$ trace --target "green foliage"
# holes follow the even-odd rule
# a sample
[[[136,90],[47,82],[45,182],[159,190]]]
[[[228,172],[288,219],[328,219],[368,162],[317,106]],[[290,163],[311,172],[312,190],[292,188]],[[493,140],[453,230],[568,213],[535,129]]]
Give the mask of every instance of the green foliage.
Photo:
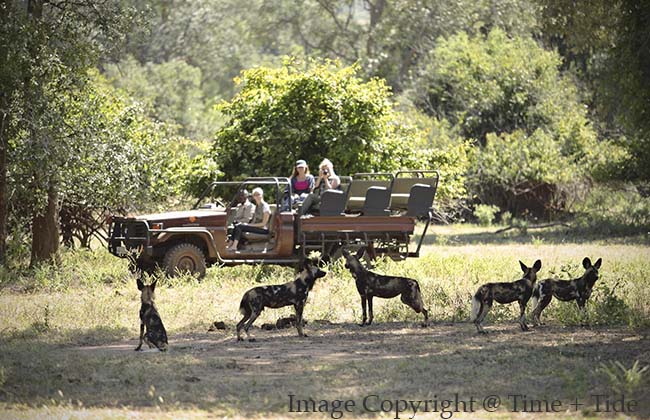
[[[229,120],[217,133],[215,151],[221,170],[231,177],[258,175],[289,175],[297,158],[306,158],[313,168],[324,158],[332,160],[336,171],[342,174],[358,172],[389,171],[411,166],[413,159],[411,144],[415,135],[414,128],[401,124],[388,99],[389,92],[383,81],[374,79],[364,83],[357,75],[357,67],[344,67],[336,63],[308,63],[304,70],[299,63],[286,62],[283,67],[276,69],[262,67],[244,71],[239,81],[240,91],[231,101],[222,103],[219,107]]]
[[[601,362],[599,370],[607,379],[612,390],[615,394],[627,396],[632,395],[636,392],[641,385],[644,378],[644,374],[648,371],[649,367],[648,365],[641,367],[637,359],[630,368],[626,368],[620,361],[611,361],[607,364]]]
[[[626,235],[638,233],[645,234],[650,230],[650,198],[641,193],[634,185],[626,183],[613,183],[608,185],[600,185],[593,187],[584,198],[576,203],[575,208],[577,215],[575,222],[577,232],[583,235],[592,235],[596,234],[607,235]]]
[[[201,86],[202,74],[200,69],[177,59],[157,64],[152,62],[141,66],[131,56],[116,64],[107,65],[105,71],[107,76],[114,85],[125,90],[132,96],[140,101],[153,119],[177,126],[180,135],[195,139],[206,139],[210,137],[214,130],[211,126],[215,121],[214,114],[206,104]]]
[[[448,119],[461,127],[463,137],[484,141],[488,133],[499,133],[523,130],[529,134],[540,128],[565,132],[567,136],[584,134],[579,132],[579,124],[586,121],[580,111],[575,95],[575,89],[568,80],[560,77],[557,69],[560,62],[558,56],[537,46],[532,39],[525,37],[509,37],[503,30],[493,29],[485,38],[481,36],[471,37],[462,32],[447,39],[439,39],[436,48],[423,60],[415,86],[416,103],[429,114]],[[568,125],[570,114],[578,114],[583,120]]]
[[[416,129],[417,138],[414,146],[415,166],[424,168],[435,169],[439,171],[441,177],[436,195],[436,207],[441,208],[452,207],[460,200],[466,197],[467,192],[466,188],[467,176],[472,160],[471,144],[460,136],[456,127],[452,127],[448,121],[429,117],[417,109],[403,95],[398,98],[398,110],[408,119],[406,123],[413,125]]]
[[[589,123],[584,108],[579,104],[575,85],[566,77],[561,76],[558,69],[560,62],[558,55],[543,49],[528,37],[513,37],[498,29],[493,29],[486,37],[480,36],[471,37],[463,33],[439,40],[437,45],[423,61],[414,87],[415,103],[431,116],[448,119],[459,130],[462,136],[480,142],[484,147],[476,152],[469,182],[472,190],[482,202],[498,205],[513,212],[529,209],[536,213],[543,213],[549,209],[564,209],[571,197],[567,198],[568,185],[580,182],[587,176],[606,178],[621,168],[626,156],[623,150],[611,143],[598,144],[595,131]]]
[[[475,206],[474,212],[474,216],[478,219],[480,225],[487,226],[491,225],[493,223],[496,214],[499,210],[498,206],[482,204],[479,204]]]
[[[539,20],[545,42],[563,55],[564,67],[573,70],[584,86],[583,95],[589,103],[595,120],[601,124],[601,130],[604,135],[619,137],[630,158],[626,163],[626,170],[616,172],[617,178],[631,180],[650,180],[650,157],[648,143],[650,136],[650,121],[647,117],[647,105],[650,98],[650,88],[647,82],[647,71],[650,61],[650,48],[648,48],[647,29],[650,24],[650,4],[641,0],[626,0],[613,3],[605,0],[595,0],[585,4],[564,0],[542,0]]]

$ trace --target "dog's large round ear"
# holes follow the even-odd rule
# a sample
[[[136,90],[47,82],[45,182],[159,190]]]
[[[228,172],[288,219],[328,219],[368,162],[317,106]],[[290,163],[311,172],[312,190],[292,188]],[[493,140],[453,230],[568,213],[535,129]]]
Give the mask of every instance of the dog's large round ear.
[[[140,278],[137,278],[137,286],[139,291],[140,289],[140,291],[144,288],[144,284],[142,282]]]
[[[541,270],[542,264],[541,260],[538,259],[535,263],[534,262],[533,269],[537,272]]]
[[[519,261],[521,269],[524,273],[527,273],[529,269],[520,259]]]
[[[586,256],[583,260],[582,264],[585,269],[587,269],[592,266],[591,260],[587,257]]]
[[[158,279],[155,279],[151,284],[150,286],[152,291],[152,293],[155,289]]]
[[[602,261],[602,258],[599,258],[594,265],[594,267],[598,270],[600,269]]]

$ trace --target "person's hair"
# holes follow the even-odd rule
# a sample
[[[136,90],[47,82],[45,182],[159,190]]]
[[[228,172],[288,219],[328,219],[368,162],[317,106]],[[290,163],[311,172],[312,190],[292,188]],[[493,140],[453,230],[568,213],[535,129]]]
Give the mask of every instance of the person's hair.
[[[253,189],[252,194],[252,195],[256,195],[254,194],[259,193],[263,199],[264,195],[264,193],[262,189],[263,188],[257,187]]]
[[[241,196],[243,195],[244,196],[248,197],[249,195],[248,191],[245,189],[241,189],[240,191],[239,189],[238,195]]]
[[[297,176],[298,175],[297,166],[294,165],[293,171],[291,176],[289,177],[292,178],[293,178]],[[310,173],[308,164],[307,166],[306,164],[305,169],[305,175],[307,175]]]
[[[326,158],[324,159],[323,159],[319,165],[319,169],[326,165],[329,171],[330,175],[335,175],[335,174],[332,162],[328,159]]]

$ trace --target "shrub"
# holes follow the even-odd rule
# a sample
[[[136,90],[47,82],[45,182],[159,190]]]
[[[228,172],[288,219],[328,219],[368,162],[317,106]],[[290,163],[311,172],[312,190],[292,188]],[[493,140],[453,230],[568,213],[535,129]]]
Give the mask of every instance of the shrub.
[[[364,83],[357,75],[357,66],[345,67],[333,62],[303,64],[288,61],[279,69],[261,67],[247,70],[235,81],[240,85],[240,91],[231,101],[222,103],[220,108],[229,120],[216,134],[215,153],[221,169],[230,177],[262,175],[289,175],[297,158],[305,158],[313,169],[325,157],[333,161],[336,171],[341,174],[373,171],[390,171],[415,165],[411,144],[417,136],[416,129],[400,120],[389,101],[389,89],[382,80],[374,79]]]
[[[498,207],[493,205],[479,204],[475,206],[474,212],[474,216],[478,219],[479,224],[484,226],[488,226],[492,224],[495,218],[496,213],[500,210]]]

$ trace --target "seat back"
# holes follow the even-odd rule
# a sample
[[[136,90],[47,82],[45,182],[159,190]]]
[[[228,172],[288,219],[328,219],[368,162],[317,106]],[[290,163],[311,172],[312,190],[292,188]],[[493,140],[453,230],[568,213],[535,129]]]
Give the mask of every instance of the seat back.
[[[407,216],[416,217],[428,216],[429,212],[432,208],[433,203],[436,190],[434,187],[424,184],[414,184],[410,190],[407,207]]]
[[[408,210],[408,204],[411,193],[411,188],[416,184],[426,185],[432,187],[434,195],[437,188],[439,176],[437,171],[401,171],[396,174],[392,187],[390,206],[390,210]]]
[[[368,189],[374,186],[377,187],[383,187],[390,191],[393,179],[393,175],[389,173],[357,173],[352,176],[352,182],[346,204],[346,211],[355,212],[361,211],[366,200],[366,193]]]
[[[372,186],[368,188],[365,195],[365,199],[362,210],[362,214],[365,216],[381,216],[390,215],[389,207],[391,195],[389,190],[385,187]]]
[[[340,215],[344,212],[345,208],[346,197],[346,193],[340,190],[331,189],[323,192],[320,197],[320,216],[336,216]]]
[[[274,227],[276,217],[279,217],[279,213],[277,210],[277,204],[270,204],[271,215],[270,216],[268,225],[269,233],[267,234],[258,233],[250,232],[243,232],[242,235],[245,238],[250,242],[259,242],[268,240],[275,236]]]

